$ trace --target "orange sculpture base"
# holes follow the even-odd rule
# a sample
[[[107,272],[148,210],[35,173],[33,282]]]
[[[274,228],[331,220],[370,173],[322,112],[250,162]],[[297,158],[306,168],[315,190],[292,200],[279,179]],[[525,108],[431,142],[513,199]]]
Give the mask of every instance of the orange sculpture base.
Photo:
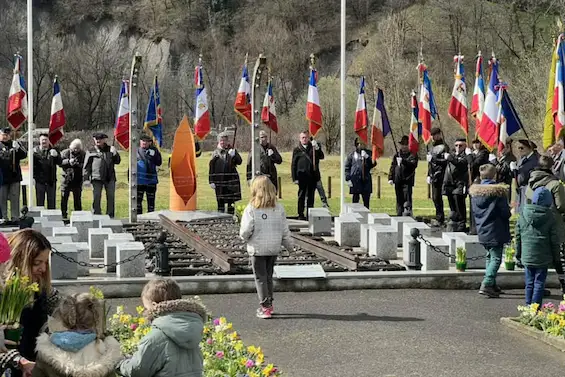
[[[175,133],[172,152],[170,159],[170,210],[177,211],[195,211],[197,206],[196,183],[196,161],[194,136],[191,130],[188,119],[185,115]]]

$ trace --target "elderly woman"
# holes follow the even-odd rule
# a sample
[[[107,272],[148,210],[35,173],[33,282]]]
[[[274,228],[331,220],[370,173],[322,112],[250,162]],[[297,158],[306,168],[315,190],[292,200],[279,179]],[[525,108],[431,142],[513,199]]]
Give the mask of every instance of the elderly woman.
[[[209,183],[211,188],[215,191],[218,207],[218,212],[226,212],[225,207],[227,204],[227,213],[234,214],[234,202],[241,200],[241,190],[239,174],[238,175],[237,166],[242,164],[242,159],[238,152],[229,145],[228,136],[224,133],[218,134],[218,143],[217,147],[212,154],[212,158],[209,165]]]
[[[82,143],[80,139],[74,139],[71,143],[68,149],[64,150],[61,154],[61,166],[63,170],[63,180],[61,186],[61,191],[62,195],[61,202],[62,217],[67,218],[68,212],[68,202],[71,191],[73,194],[74,210],[78,211],[82,210],[82,204],[81,200],[83,179],[83,166],[85,158],[85,154]]]

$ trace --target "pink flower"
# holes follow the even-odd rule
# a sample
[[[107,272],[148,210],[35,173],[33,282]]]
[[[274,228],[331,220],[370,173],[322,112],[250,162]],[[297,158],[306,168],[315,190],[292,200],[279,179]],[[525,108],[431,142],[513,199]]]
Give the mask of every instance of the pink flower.
[[[132,323],[130,326],[131,329],[135,331],[137,329],[138,325],[136,323]]]
[[[224,352],[222,351],[217,351],[216,353],[216,357],[220,359],[222,359],[224,356]]]
[[[214,319],[213,323],[215,326],[219,326],[220,324],[220,319],[218,318],[216,319]]]
[[[542,305],[542,309],[552,309],[554,308],[554,304],[551,302],[547,302]]]
[[[208,342],[206,343],[210,345],[213,344],[213,339],[212,338],[208,338],[206,342]]]
[[[252,368],[255,364],[253,360],[249,359],[248,359],[245,364],[246,367],[248,368]]]
[[[561,312],[565,312],[565,303],[564,305],[563,303],[559,305],[559,311]]]

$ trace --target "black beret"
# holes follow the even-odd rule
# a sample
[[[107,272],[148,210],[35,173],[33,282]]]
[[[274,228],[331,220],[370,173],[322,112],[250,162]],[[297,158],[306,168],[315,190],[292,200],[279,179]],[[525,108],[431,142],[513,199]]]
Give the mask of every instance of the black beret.
[[[145,134],[141,136],[140,139],[141,141],[150,142],[152,141],[152,138],[147,135],[145,135]]]
[[[441,129],[438,127],[433,127],[430,132],[432,136],[438,134],[440,134],[441,133]]]
[[[482,142],[477,138],[472,141],[473,144],[480,143]]]
[[[458,138],[457,137],[456,142],[466,142],[466,138]]]
[[[407,135],[403,135],[400,140],[399,144],[402,145],[408,145],[409,143],[409,139]]]
[[[98,140],[102,139],[106,139],[109,137],[106,134],[99,132],[93,134],[93,138]]]
[[[519,144],[521,144],[526,147],[532,149],[534,148],[533,143],[526,139],[520,139],[518,140],[517,140]]]
[[[12,128],[10,127],[4,127],[6,128],[2,128],[1,131],[2,134],[11,134],[12,132]]]

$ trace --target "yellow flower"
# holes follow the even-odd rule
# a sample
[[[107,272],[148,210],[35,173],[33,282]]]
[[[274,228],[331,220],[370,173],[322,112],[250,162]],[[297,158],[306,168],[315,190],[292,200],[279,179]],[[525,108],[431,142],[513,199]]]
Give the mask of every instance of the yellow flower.
[[[227,323],[226,325],[226,329],[229,330],[231,330],[233,327],[232,323]]]
[[[219,321],[220,325],[226,325],[227,321],[225,317],[221,317],[220,319],[219,317]]]
[[[254,346],[252,345],[247,347],[247,351],[252,354],[255,354],[257,352],[257,348]]]
[[[138,319],[138,323],[139,325],[143,325],[146,324],[146,319],[142,317],[139,317]]]
[[[559,322],[559,326],[561,327],[565,327],[565,319],[560,319]]]
[[[145,310],[143,306],[137,306],[136,309],[136,313],[137,311],[138,315],[142,315]]]
[[[254,372],[250,371],[251,372],[248,372],[249,377],[260,377],[259,374],[258,374]]]
[[[21,282],[24,284],[28,284],[30,280],[31,279],[27,276],[23,276],[21,279]]]
[[[234,332],[229,335],[229,336],[232,340],[236,340],[238,337],[237,331],[236,333],[234,330]]]
[[[124,307],[123,305],[119,305],[118,307],[117,305],[117,310],[116,310],[118,314],[122,314],[124,311]]]
[[[242,357],[239,362],[241,365],[245,365],[248,359],[246,357]]]
[[[262,372],[264,376],[268,377],[269,376],[272,374],[274,367],[274,365],[272,364],[268,364],[263,370]]]
[[[539,309],[539,305],[538,303],[534,303],[533,305],[532,303],[530,307],[532,311],[537,311]]]
[[[208,334],[210,332],[210,328],[207,326],[205,326],[203,330],[203,331],[204,334]]]
[[[39,288],[38,283],[34,283],[29,286],[29,287],[32,292],[38,292],[39,290]]]
[[[265,354],[261,353],[259,355],[258,353],[256,360],[256,364],[260,365],[261,364],[264,362],[264,355]]]
[[[242,341],[237,341],[234,346],[235,351],[240,352],[244,347],[244,345]]]

